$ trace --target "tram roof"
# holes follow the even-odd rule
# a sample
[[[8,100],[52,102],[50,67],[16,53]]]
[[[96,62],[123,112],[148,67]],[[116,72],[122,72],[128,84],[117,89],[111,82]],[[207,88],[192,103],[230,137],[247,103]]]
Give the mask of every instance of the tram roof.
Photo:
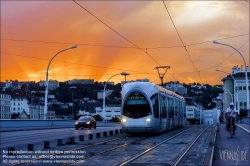
[[[185,100],[183,96],[179,95],[174,92],[157,85],[153,83],[149,82],[129,82],[125,84],[124,83],[122,90],[122,92],[121,92],[123,96],[129,91],[132,89],[140,89],[144,91],[150,96],[154,95],[156,93],[161,92],[167,94],[171,96],[173,96],[182,100]]]

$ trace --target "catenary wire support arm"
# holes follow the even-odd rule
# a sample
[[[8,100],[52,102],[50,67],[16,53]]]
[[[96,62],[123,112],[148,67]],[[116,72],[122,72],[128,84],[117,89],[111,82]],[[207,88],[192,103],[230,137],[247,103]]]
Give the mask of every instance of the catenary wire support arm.
[[[163,79],[167,71],[170,67],[171,66],[158,66],[160,67],[155,67],[157,70],[159,76],[161,80],[162,88],[163,86]],[[163,71],[163,72],[160,71],[164,70]]]

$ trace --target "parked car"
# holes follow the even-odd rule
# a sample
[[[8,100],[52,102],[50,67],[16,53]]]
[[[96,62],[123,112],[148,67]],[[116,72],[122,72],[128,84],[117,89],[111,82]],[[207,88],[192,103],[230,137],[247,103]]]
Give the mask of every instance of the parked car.
[[[87,128],[91,129],[92,128],[96,129],[96,120],[91,116],[81,116],[77,121],[75,124],[75,129],[78,130],[78,128]]]

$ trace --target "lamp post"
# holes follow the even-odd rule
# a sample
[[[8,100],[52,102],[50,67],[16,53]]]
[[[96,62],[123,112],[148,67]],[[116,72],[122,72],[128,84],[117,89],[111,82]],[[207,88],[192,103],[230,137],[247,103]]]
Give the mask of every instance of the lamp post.
[[[124,75],[125,77],[125,82],[126,80],[126,76],[131,74],[124,72],[121,73],[117,74],[116,74],[110,77],[107,81],[104,86],[103,95],[103,106],[102,117],[104,122],[104,118],[105,104],[105,97],[106,91],[105,93],[106,87],[106,86],[109,80],[115,76],[120,75]]]
[[[58,52],[53,56],[49,62],[48,67],[47,65],[46,76],[45,91],[45,99],[44,114],[44,120],[48,119],[47,118],[46,119],[48,107],[47,105],[48,99],[47,100],[48,96],[48,72],[50,65],[52,61],[58,54],[62,52],[70,49],[77,48],[77,46],[75,45],[69,48],[64,49]]]
[[[235,101],[234,102],[235,102],[235,104],[237,103],[237,110],[239,110],[239,102],[238,102],[238,91],[237,88],[234,88],[234,92],[236,92],[236,97],[234,97],[235,98]],[[222,72],[227,74],[230,75],[234,81],[234,87],[235,87],[235,84],[236,84],[236,79],[232,76],[233,75],[227,72],[216,69],[217,72]],[[235,94],[235,93],[234,94]],[[235,95],[234,96],[235,96]]]
[[[76,87],[70,87],[71,90],[72,88],[72,121],[74,116],[73,112],[73,108],[74,104],[73,105],[74,97],[74,89],[76,89]]]
[[[218,44],[227,46],[232,48],[238,52],[242,58],[244,62],[245,70],[245,74],[246,88],[246,94],[247,100],[246,98],[247,109],[249,112],[249,94],[248,83],[248,79],[247,72],[248,74],[246,63],[244,58],[240,52],[235,48],[227,44],[220,43],[216,41],[213,41],[214,44]]]
[[[217,88],[221,88],[229,93],[231,96],[232,102],[231,100],[232,104],[234,102],[233,97],[233,96],[230,92],[230,91],[223,87],[216,86]]]

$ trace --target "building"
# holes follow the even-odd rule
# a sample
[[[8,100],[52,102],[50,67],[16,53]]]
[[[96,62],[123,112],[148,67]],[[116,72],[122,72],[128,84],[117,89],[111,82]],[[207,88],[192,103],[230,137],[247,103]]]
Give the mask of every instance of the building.
[[[11,114],[10,110],[11,104],[11,95],[2,93],[0,93],[0,110],[1,108],[0,113],[0,119],[11,119]]]
[[[176,92],[184,96],[185,95],[187,95],[187,87],[186,89],[183,85],[176,82],[170,82],[172,83],[168,83],[165,88],[174,92]]]
[[[104,91],[100,91],[102,92],[97,92],[97,99],[103,99],[104,93]],[[112,94],[113,90],[106,90],[105,93],[105,98],[107,98]]]
[[[30,100],[29,99],[26,95],[25,93],[21,92],[16,92],[16,93],[11,95],[11,105],[10,110],[11,114],[15,113],[16,114],[20,114],[24,111],[28,114],[30,114],[29,107]]]
[[[56,80],[49,80],[48,83],[48,90],[53,90],[59,87],[59,82]],[[46,81],[40,81],[39,84],[39,86],[45,86],[46,85]]]
[[[103,115],[103,110],[102,103],[94,102],[96,103],[84,103],[80,104],[80,109],[81,109],[78,114],[79,115],[88,115],[92,116],[99,115],[103,118],[104,121],[109,121],[113,119],[111,118],[121,118],[121,106],[119,105],[106,105],[105,108],[104,113]]]
[[[119,118],[120,120],[121,116],[121,106],[110,105],[106,105],[105,107],[104,114],[103,113],[103,108],[99,107],[96,107],[96,114],[101,115],[104,121],[109,121],[113,119],[111,118]]]
[[[42,105],[36,104],[33,104],[29,105],[29,111],[30,119],[44,119],[44,106]]]
[[[187,121],[191,124],[200,123],[201,119],[200,115],[201,117],[201,114],[202,108],[198,107],[195,105],[188,105],[190,106],[186,106],[186,117]]]
[[[65,81],[69,84],[94,84],[94,79],[74,79],[72,80]]]
[[[224,100],[223,105],[224,113],[227,108],[228,108],[231,101],[233,100],[236,109],[239,110],[247,110],[247,101],[250,106],[250,99],[248,102],[247,100],[246,88],[248,88],[249,89],[248,94],[250,91],[250,78],[249,80],[250,74],[249,69],[247,66],[248,85],[248,87],[246,87],[245,70],[242,69],[242,66],[240,69],[238,66],[234,66],[232,69],[232,74],[228,74],[227,76],[222,79],[224,89],[223,98]],[[250,115],[250,110],[248,110],[248,115]]]
[[[202,124],[210,125],[211,124],[215,124],[219,123],[219,117],[221,113],[221,110],[216,108],[215,108],[211,110],[202,110]]]

